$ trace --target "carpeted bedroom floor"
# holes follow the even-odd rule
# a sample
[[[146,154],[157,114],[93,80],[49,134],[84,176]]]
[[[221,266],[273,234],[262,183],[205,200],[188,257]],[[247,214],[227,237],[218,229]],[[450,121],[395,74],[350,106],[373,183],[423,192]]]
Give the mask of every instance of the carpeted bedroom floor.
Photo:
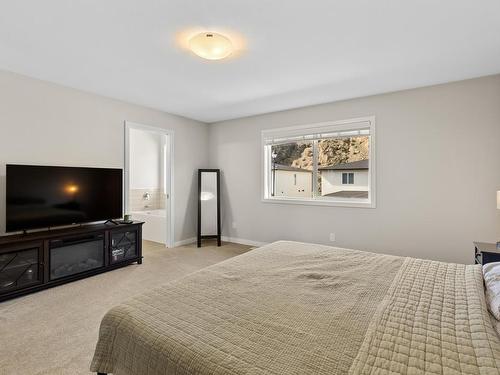
[[[143,248],[144,261],[142,265],[132,265],[106,273],[8,301],[0,302],[0,375],[11,375],[66,375],[89,374],[89,366],[96,342],[100,320],[108,309],[133,295],[141,293],[169,281],[180,278],[192,272],[248,251],[250,246],[225,243],[219,248],[210,243],[199,249],[192,245],[169,249],[159,244],[145,241]]]

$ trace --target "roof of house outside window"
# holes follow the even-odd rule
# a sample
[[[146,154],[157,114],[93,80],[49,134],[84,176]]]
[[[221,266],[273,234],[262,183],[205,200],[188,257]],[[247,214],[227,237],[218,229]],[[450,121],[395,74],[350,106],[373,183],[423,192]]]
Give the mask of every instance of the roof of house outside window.
[[[278,170],[291,171],[307,172],[312,173],[312,171],[310,170],[296,167],[283,165],[281,164],[275,164],[274,169]]]
[[[332,193],[323,195],[329,197],[351,198],[362,198],[367,199],[368,197],[368,191],[340,191]]]
[[[366,160],[362,160],[348,163],[344,163],[331,166],[320,167],[317,169],[322,170],[368,170],[369,168],[369,159],[364,159]]]

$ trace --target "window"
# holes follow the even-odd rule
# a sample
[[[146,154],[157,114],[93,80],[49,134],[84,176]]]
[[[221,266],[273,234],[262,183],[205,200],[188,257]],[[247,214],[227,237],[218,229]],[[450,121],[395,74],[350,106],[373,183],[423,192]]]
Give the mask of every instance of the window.
[[[346,172],[342,173],[342,184],[354,184],[354,173],[344,173]]]
[[[278,129],[266,130],[262,132],[263,161],[263,200],[269,202],[360,207],[375,207],[375,120],[372,116],[365,118]]]

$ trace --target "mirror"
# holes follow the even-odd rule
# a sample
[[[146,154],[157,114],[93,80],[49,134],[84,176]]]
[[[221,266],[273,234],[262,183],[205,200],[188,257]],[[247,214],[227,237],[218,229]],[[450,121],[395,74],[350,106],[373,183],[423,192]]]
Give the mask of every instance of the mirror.
[[[217,246],[221,246],[220,212],[220,170],[216,169],[198,169],[198,227],[197,244],[200,248],[202,239],[213,238],[217,239]]]

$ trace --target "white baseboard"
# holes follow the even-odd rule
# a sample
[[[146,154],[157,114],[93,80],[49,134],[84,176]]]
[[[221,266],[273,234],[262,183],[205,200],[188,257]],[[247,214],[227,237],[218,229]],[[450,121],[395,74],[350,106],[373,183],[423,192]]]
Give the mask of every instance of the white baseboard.
[[[221,236],[221,240],[225,242],[228,242],[258,247],[266,245],[268,243],[245,239],[233,237]],[[174,242],[174,247],[178,247],[180,246],[192,244],[197,242],[197,237],[192,237],[194,238],[190,238],[179,241]]]
[[[176,241],[174,244],[174,247],[177,247],[194,243],[196,243],[197,239],[196,237],[192,237],[192,238],[185,239],[180,241]]]
[[[251,240],[233,237],[221,236],[222,241],[229,242],[246,245],[252,246],[256,246],[258,247],[266,245],[268,243],[256,241]]]

